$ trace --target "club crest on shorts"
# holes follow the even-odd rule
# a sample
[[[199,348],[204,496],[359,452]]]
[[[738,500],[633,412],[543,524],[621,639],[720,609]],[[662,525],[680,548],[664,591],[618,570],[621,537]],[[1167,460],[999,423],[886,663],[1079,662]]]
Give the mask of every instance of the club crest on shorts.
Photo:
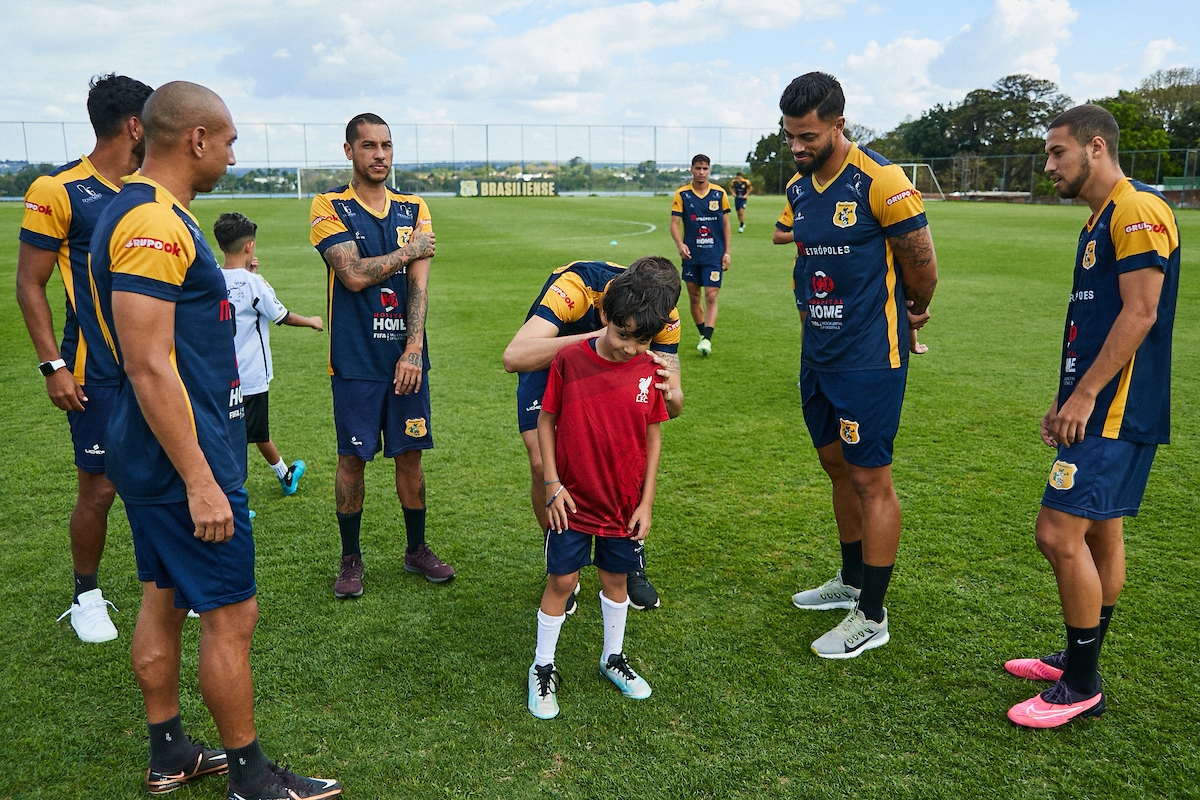
[[[837,202],[833,218],[833,224],[838,227],[843,228],[847,228],[855,225],[857,221],[856,213],[857,201],[845,201],[843,202]]]
[[[857,421],[847,420],[839,417],[840,427],[840,436],[845,443],[853,445],[859,443],[860,439],[859,430],[859,424]]]
[[[407,419],[405,425],[405,432],[409,437],[416,438],[420,438],[427,435],[427,427],[425,418],[417,418],[413,419]]]
[[[1049,477],[1048,482],[1049,486],[1057,490],[1070,490],[1075,484],[1075,476],[1077,472],[1077,465],[1060,460],[1056,460],[1053,465]]]
[[[720,278],[720,270],[712,270],[710,273],[710,282],[717,282]]]
[[[1090,240],[1086,245],[1082,261],[1082,265],[1085,270],[1092,268],[1096,264],[1095,247],[1096,243],[1095,240]]]

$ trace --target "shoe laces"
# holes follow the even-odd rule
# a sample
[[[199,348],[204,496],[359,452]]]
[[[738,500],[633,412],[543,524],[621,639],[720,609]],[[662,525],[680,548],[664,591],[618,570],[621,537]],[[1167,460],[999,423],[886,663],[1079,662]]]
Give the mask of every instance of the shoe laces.
[[[88,622],[97,622],[100,614],[106,615],[105,606],[111,606],[115,612],[119,613],[114,604],[105,597],[100,602],[90,602],[85,605],[80,604],[81,613],[86,618]],[[61,621],[70,614],[76,603],[71,603],[73,604],[57,618],[56,622]]]
[[[853,641],[866,635],[869,631],[865,617],[860,615],[856,608],[850,612],[835,628],[835,632],[849,641]]]
[[[831,579],[821,586],[819,593],[822,599],[833,599],[845,597],[851,597],[846,587],[840,576]]]
[[[343,560],[339,569],[339,580],[349,577],[351,572],[357,568],[361,567],[361,558],[354,557],[352,558]]]
[[[289,765],[280,765],[274,762],[268,762],[268,770],[271,772],[274,782],[283,788],[297,790],[305,790],[310,788],[310,784],[307,780],[291,771]]]
[[[606,668],[618,672],[625,680],[630,681],[634,680],[638,677],[629,664],[626,656],[623,652],[609,657]]]
[[[537,692],[539,696],[544,698],[553,693],[557,692],[560,685],[561,679],[560,674],[552,663],[547,665],[535,665],[534,668],[536,678],[538,682],[538,687]]]
[[[1059,669],[1065,669],[1066,659],[1066,650],[1061,650],[1042,657],[1039,660],[1051,667]]]

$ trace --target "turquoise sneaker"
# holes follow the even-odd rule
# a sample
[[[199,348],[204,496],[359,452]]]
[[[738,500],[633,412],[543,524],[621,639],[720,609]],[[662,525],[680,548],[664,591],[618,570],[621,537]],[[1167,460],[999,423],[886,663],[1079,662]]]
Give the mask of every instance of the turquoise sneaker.
[[[528,707],[531,714],[540,719],[551,719],[557,716],[560,710],[556,695],[560,680],[560,676],[553,664],[539,666],[535,664],[530,667],[528,675]]]
[[[288,496],[295,494],[297,490],[299,481],[306,471],[306,463],[302,460],[296,460],[288,470],[284,477],[279,479],[281,484],[283,495]]]
[[[599,666],[600,674],[607,678],[620,689],[624,696],[633,699],[645,699],[651,696],[652,690],[648,683],[632,669],[624,653],[615,653],[609,656],[607,662],[601,662]]]

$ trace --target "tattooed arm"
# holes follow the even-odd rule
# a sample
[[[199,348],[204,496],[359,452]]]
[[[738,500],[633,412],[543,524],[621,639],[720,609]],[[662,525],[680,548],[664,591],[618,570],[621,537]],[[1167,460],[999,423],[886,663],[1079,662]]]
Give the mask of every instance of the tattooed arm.
[[[659,352],[651,350],[649,354],[658,365],[657,374],[659,379],[653,386],[662,392],[669,417],[673,419],[680,415],[683,405],[683,394],[681,384],[680,361],[678,354],[674,353]]]
[[[922,327],[929,318],[928,307],[934,293],[938,278],[935,252],[929,228],[925,227],[888,239],[909,306],[908,311],[910,325],[914,330]]]
[[[383,256],[368,258],[361,258],[356,242],[351,241],[338,244],[327,249],[323,255],[325,261],[346,288],[356,292],[380,283],[419,259],[428,259],[435,254],[435,235],[431,232],[415,232],[407,245]]]
[[[428,297],[427,288],[430,264],[430,258],[421,258],[410,262],[407,271],[407,298],[406,321],[407,341],[405,349],[396,366],[394,383],[396,394],[414,394],[420,389],[423,370],[423,353]]]

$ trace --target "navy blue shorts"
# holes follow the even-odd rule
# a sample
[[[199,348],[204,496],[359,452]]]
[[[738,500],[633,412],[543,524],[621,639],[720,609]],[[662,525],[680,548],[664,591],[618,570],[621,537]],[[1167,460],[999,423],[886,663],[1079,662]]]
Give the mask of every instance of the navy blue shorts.
[[[1059,446],[1057,458],[1052,467],[1041,505],[1076,516],[1096,520],[1104,520],[1127,516],[1137,516],[1158,445],[1137,443],[1088,435],[1084,440],[1069,447]]]
[[[102,474],[106,472],[105,461],[104,434],[119,388],[115,386],[84,386],[84,392],[88,399],[82,412],[67,412],[67,417],[70,428],[75,454],[75,464],[79,470],[91,474]]]
[[[545,533],[545,557],[547,574],[569,575],[592,563],[599,569],[618,574],[627,574],[645,568],[644,543],[623,537],[601,537],[568,529],[560,533],[550,530]],[[595,559],[592,558],[592,543],[594,539],[595,545]]]
[[[519,373],[518,377],[517,398],[517,416],[519,431],[524,432],[536,429],[539,414],[541,410],[541,405],[548,379],[548,369],[535,372]]]
[[[242,488],[227,495],[233,511],[235,532],[229,540],[221,543],[204,542],[193,535],[195,528],[186,502],[157,505],[125,505],[132,533],[139,582],[153,581],[159,589],[175,589],[174,605],[178,608],[189,608],[201,613],[248,599],[256,594],[254,569],[255,549],[249,515],[246,490]]]
[[[421,387],[416,394],[396,395],[393,382],[346,379],[332,376],[333,409],[339,455],[352,455],[370,462],[382,448],[385,457],[392,458],[407,451],[432,449],[434,445],[431,431],[428,371],[422,373]]]
[[[898,429],[906,382],[907,366],[896,369],[884,369],[847,372],[819,372],[805,367],[801,368],[799,384],[804,418],[814,446],[820,448],[841,439],[843,456],[848,463],[863,467],[885,466],[892,462],[893,443]]]
[[[747,203],[747,198],[741,197],[735,197],[734,199],[735,211],[740,210],[745,208]]]
[[[721,287],[724,273],[719,262],[716,266],[704,265],[688,262],[682,266],[682,280],[687,283],[703,286]]]

